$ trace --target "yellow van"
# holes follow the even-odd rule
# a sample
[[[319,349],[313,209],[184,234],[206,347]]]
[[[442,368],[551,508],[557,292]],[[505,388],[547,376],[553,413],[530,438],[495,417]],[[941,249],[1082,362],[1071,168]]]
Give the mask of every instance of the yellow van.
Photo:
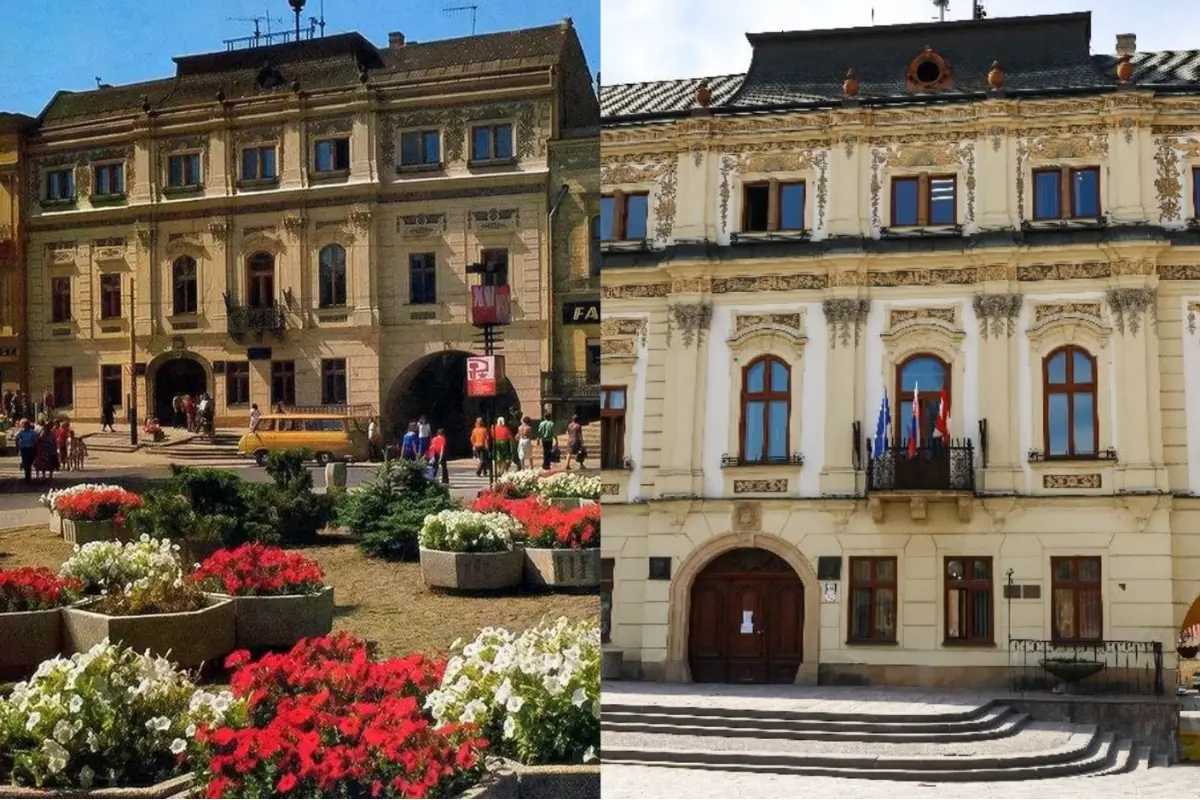
[[[311,450],[320,464],[327,464],[336,461],[365,461],[367,453],[367,437],[354,418],[342,415],[313,413],[309,414],[267,414],[262,416],[256,429],[246,432],[239,441],[238,455],[252,456],[259,465],[265,464],[267,455],[272,452],[304,448]]]

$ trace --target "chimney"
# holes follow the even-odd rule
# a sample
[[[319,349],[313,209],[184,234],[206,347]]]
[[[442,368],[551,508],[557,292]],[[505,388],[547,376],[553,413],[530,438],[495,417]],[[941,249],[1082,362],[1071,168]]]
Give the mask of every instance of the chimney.
[[[405,35],[399,31],[394,31],[388,33],[388,43],[389,49],[398,49],[405,46]]]
[[[1136,34],[1118,34],[1116,37],[1116,53],[1118,56],[1133,55],[1136,53]]]

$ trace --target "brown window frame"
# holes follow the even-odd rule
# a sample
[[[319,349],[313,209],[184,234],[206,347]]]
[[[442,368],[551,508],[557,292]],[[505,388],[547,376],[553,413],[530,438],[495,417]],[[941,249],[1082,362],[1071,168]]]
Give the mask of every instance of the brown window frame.
[[[894,556],[853,556],[848,559],[849,582],[848,605],[849,609],[847,644],[896,644],[899,625],[898,559]],[[893,630],[890,638],[878,635],[877,604],[876,592],[881,589],[891,589],[893,597],[894,609]],[[857,634],[855,630],[854,598],[857,590],[870,590],[870,635],[865,636]],[[862,562],[870,562],[870,580],[862,581],[856,577],[855,565]],[[882,563],[891,563],[893,578],[889,581],[878,578],[878,566]]]
[[[1044,458],[1048,460],[1086,460],[1099,458],[1099,404],[1097,358],[1081,346],[1070,344],[1055,349],[1043,358],[1042,366],[1043,388],[1043,434]],[[1067,398],[1068,453],[1064,454],[1051,454],[1050,441],[1051,437],[1049,407],[1050,394],[1065,394]],[[1076,453],[1074,396],[1078,394],[1092,394],[1093,438],[1091,453]],[[1088,383],[1078,383],[1074,381],[1074,355],[1077,351],[1091,361],[1092,382]],[[1064,383],[1051,383],[1049,375],[1049,362],[1059,354],[1065,354],[1066,367]]]
[[[1100,556],[1057,556],[1050,559],[1051,579],[1051,633],[1052,641],[1062,643],[1103,641],[1104,631],[1103,588],[1104,584],[1103,565]],[[1096,605],[1098,635],[1094,637],[1077,636],[1068,638],[1062,635],[1059,629],[1057,607],[1058,594],[1059,590],[1072,592],[1073,624],[1075,632],[1080,631],[1082,619],[1082,598],[1084,593],[1093,591],[1096,595]],[[1092,562],[1096,565],[1097,577],[1096,581],[1084,581],[1079,578],[1081,563]],[[1070,579],[1060,580],[1058,576],[1058,565],[1069,561],[1072,565]]]
[[[272,408],[283,402],[284,406],[295,405],[296,368],[294,360],[280,360],[271,362],[271,402]]]
[[[123,368],[119,365],[103,364],[100,370],[100,397],[102,406],[108,397],[109,383],[117,384],[116,400],[113,404],[114,407],[122,407],[124,399],[124,387]]]
[[[903,403],[912,400],[912,392],[903,390],[903,379],[905,368],[913,361],[923,358],[933,359],[940,363],[945,371],[944,388],[951,403],[951,413],[954,399],[952,378],[953,374],[952,365],[936,354],[928,351],[920,351],[910,355],[896,367],[894,389],[895,405],[893,423],[895,443],[899,446],[908,434],[911,414],[911,407],[907,416],[902,413]],[[941,389],[918,390],[918,399],[923,411],[928,403],[940,403]],[[927,432],[931,424],[926,414],[921,414],[921,439],[923,447],[928,445]]]
[[[617,191],[610,194],[602,195],[601,200],[612,199],[614,203],[613,208],[613,223],[612,238],[604,241],[612,242],[631,241],[627,238],[628,222],[628,199],[632,197],[647,197],[647,216],[649,212],[649,192],[644,191],[630,192]],[[648,215],[647,218],[647,234],[645,238],[649,240]]]
[[[336,242],[325,245],[318,251],[318,307],[323,308],[347,308],[349,291],[348,278],[348,254],[344,246]]]
[[[195,259],[187,255],[181,255],[172,262],[171,272],[172,280],[172,316],[180,316],[197,314],[199,309],[198,294],[198,265]]]
[[[1192,185],[1193,213],[1193,219],[1200,219],[1200,167],[1193,167],[1191,171],[1193,184]]]
[[[786,401],[787,405],[786,416],[787,420],[784,459],[789,458],[791,451],[790,433],[792,409],[792,386],[793,368],[789,363],[780,357],[768,354],[754,359],[743,368],[740,402],[739,441],[739,460],[746,463],[771,463],[768,453],[770,425],[768,410],[771,402]],[[746,436],[748,413],[748,405],[752,402],[760,402],[764,403],[763,426],[763,455],[760,460],[748,461],[746,451]],[[771,391],[771,374],[774,363],[780,363],[787,371],[787,389],[782,392]],[[763,392],[750,392],[748,388],[748,378],[751,370],[759,364],[764,364],[764,375]]]
[[[989,556],[945,556],[943,567],[943,596],[944,600],[943,629],[943,645],[950,646],[995,645],[995,601],[993,559]],[[951,597],[952,591],[964,591],[967,596],[968,613],[960,616],[960,630],[967,631],[966,635],[950,637]],[[972,595],[980,592],[986,592],[988,596],[987,605],[987,634],[978,634],[974,629],[974,618],[970,613]],[[964,563],[964,578],[954,580],[950,575],[950,565],[958,560]],[[988,578],[984,579],[974,578],[973,566],[979,562],[986,562]]]
[[[1039,167],[1031,171],[1032,217],[1035,221],[1044,221],[1099,218],[1103,216],[1101,181],[1101,170],[1097,165],[1086,167]],[[1060,215],[1056,217],[1037,217],[1036,212],[1038,202],[1037,175],[1049,173],[1058,173]],[[1096,172],[1097,195],[1095,215],[1079,216],[1075,214],[1076,190],[1074,176],[1082,172]]]
[[[900,175],[891,177],[890,190],[890,228],[936,227],[959,225],[958,214],[957,174],[943,174],[922,173],[915,175]],[[936,223],[931,222],[932,214],[932,181],[951,180],[954,188],[953,217],[949,223],[942,222]],[[916,181],[918,189],[918,218],[915,224],[902,224],[896,221],[898,183],[903,181]]]
[[[120,273],[104,273],[99,276],[100,284],[100,318],[104,320],[120,319],[122,315],[122,282]],[[115,288],[112,284],[115,278]]]
[[[348,403],[348,360],[344,358],[331,358],[321,360],[321,392],[323,405],[344,405]],[[340,392],[331,391],[340,377]],[[335,395],[340,394],[340,398]]]
[[[242,405],[247,405],[251,402],[250,393],[250,363],[246,361],[228,361],[225,368],[226,394],[226,407],[232,407]]]
[[[511,250],[506,247],[490,247],[481,249],[480,256],[480,261],[486,268],[484,272],[480,277],[480,286],[508,286],[511,266]],[[497,264],[502,265],[502,268],[493,268]]]
[[[73,366],[58,366],[53,368],[52,383],[55,402],[59,407],[69,407],[74,405],[74,385]]]
[[[246,270],[247,284],[246,303],[249,308],[263,309],[275,307],[275,288],[277,273],[277,265],[275,255],[265,251],[259,251],[250,255],[246,261]],[[254,301],[257,288],[257,302]]]
[[[68,277],[52,277],[51,282],[52,307],[51,322],[56,323],[66,323],[72,321],[72,279]]]
[[[629,397],[627,387],[623,385],[602,385],[601,390],[601,451],[600,455],[601,469],[621,469],[624,461],[624,443]],[[607,399],[612,392],[620,392],[624,399],[623,408],[613,409]],[[603,436],[606,430],[610,431],[610,436]],[[620,435],[613,435],[613,429]],[[614,444],[609,444],[610,439]]]
[[[604,596],[607,595],[609,608],[608,617],[608,626],[604,625],[603,614],[601,628],[601,641],[603,645],[611,642],[611,624],[614,607],[613,595],[614,583],[615,559],[609,558],[601,558],[601,578],[599,586],[602,606]]]
[[[749,182],[742,185],[742,211],[741,232],[746,233],[758,233],[782,231],[794,232],[807,230],[807,186],[804,180],[781,181],[770,178],[770,180]],[[782,208],[781,199],[784,187],[799,186],[804,187],[804,202],[801,208],[801,226],[797,228],[785,228],[782,223]],[[768,190],[767,228],[763,229],[750,229],[750,206],[747,200],[749,190],[761,188],[765,186]]]

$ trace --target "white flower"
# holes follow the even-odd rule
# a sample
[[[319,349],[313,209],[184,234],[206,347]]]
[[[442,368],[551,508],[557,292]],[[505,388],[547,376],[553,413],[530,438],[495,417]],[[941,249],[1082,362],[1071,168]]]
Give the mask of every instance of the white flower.
[[[585,752],[583,759],[584,763],[591,763],[599,760],[597,754],[595,746],[590,746]]]
[[[68,710],[73,714],[78,714],[83,706],[83,700],[81,696],[77,695],[73,695],[70,700],[68,706]],[[70,682],[73,682],[74,678],[73,676]]]
[[[29,715],[26,724],[26,730],[32,732],[36,726],[41,722],[41,714],[35,711]]]
[[[517,726],[515,718],[512,716],[507,716],[503,724],[503,734],[505,739],[512,739],[515,735]]]
[[[60,719],[55,725],[53,731],[53,738],[59,743],[65,745],[70,741],[74,734],[73,726],[66,719]]]
[[[93,784],[95,776],[95,771],[90,767],[86,765],[81,768],[79,776],[79,782],[82,789],[90,789]]]
[[[197,728],[195,724],[193,723],[187,726],[185,730],[185,734],[188,738],[192,738],[195,736]]]
[[[187,742],[181,738],[175,738],[170,745],[170,750],[174,755],[179,755],[186,751],[187,747]]]
[[[42,750],[47,759],[46,768],[50,774],[56,774],[62,771],[70,761],[70,753],[61,745],[56,741],[48,739],[43,742]]]
[[[519,713],[525,702],[525,699],[519,695],[513,695],[508,700],[505,705],[507,711],[511,714]]]
[[[585,690],[581,687],[579,687],[573,692],[571,700],[572,704],[576,707],[581,708],[586,701],[587,697]]]

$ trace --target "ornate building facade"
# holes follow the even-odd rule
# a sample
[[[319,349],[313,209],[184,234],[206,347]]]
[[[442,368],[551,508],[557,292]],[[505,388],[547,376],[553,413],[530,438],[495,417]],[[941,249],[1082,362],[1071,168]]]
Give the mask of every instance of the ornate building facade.
[[[28,147],[30,380],[38,393],[46,386],[80,418],[95,418],[105,397],[121,409],[129,396],[150,414],[164,415],[175,393],[207,391],[216,397],[219,421],[241,423],[251,404],[373,408],[393,429],[425,414],[461,447],[477,410],[465,397],[465,356],[477,348],[470,320],[471,284],[510,285],[514,314],[500,350],[507,358],[504,407],[539,408],[545,375],[562,369],[547,346],[556,298],[546,215],[559,187],[550,184],[563,135],[571,136],[567,166],[579,159],[579,130],[592,131],[591,148],[598,152],[596,98],[576,32],[568,19],[560,25],[416,45],[397,32],[383,48],[354,33],[177,59],[174,78],[78,93],[61,92],[50,102]],[[586,241],[579,255],[564,247],[564,259],[586,260]],[[467,268],[486,263],[486,275]]]
[[[1051,653],[1072,643],[1108,658],[1116,640],[1163,643],[1169,675],[1178,632],[1200,590],[1200,333],[1200,80],[1200,53],[1140,53],[1131,37],[1120,37],[1117,55],[1090,55],[1090,15],[1081,14],[749,36],[755,54],[746,75],[602,87],[603,378],[605,559],[609,647],[623,652],[626,675],[682,681],[1004,684],[1015,650]]]
[[[34,120],[22,115],[0,113],[0,391],[29,390],[25,380],[26,371],[24,233],[21,222],[22,150],[24,137]]]

